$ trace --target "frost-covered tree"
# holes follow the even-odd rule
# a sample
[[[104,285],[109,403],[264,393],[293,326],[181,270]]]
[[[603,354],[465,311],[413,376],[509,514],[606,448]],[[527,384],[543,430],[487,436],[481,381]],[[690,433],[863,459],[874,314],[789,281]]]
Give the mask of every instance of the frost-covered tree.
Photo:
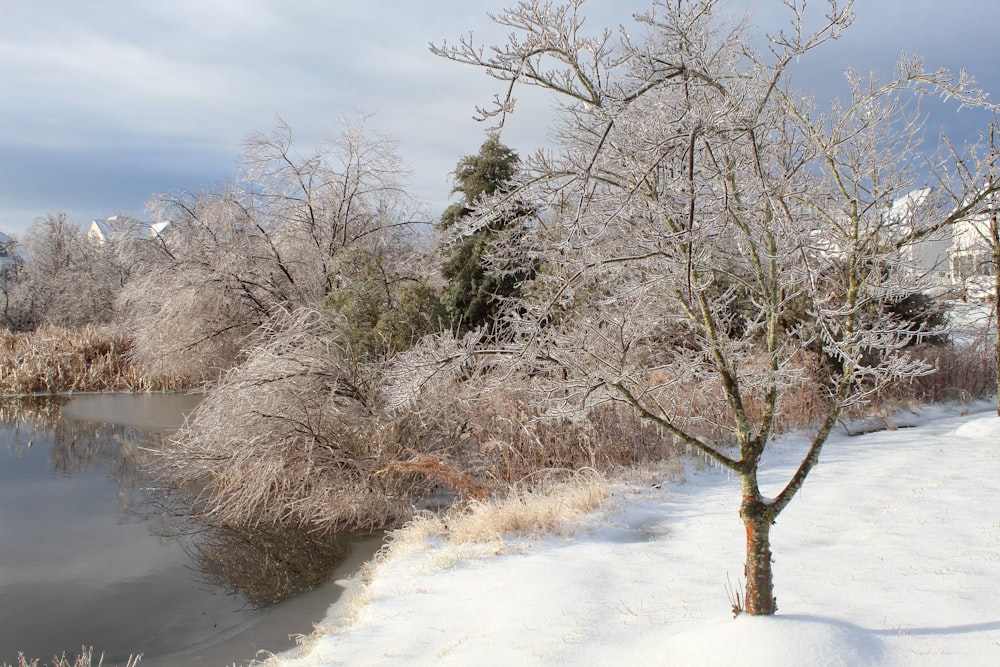
[[[981,231],[990,252],[990,260],[993,278],[993,317],[995,326],[994,335],[994,377],[998,393],[996,406],[998,416],[1000,416],[1000,214],[998,210],[997,197],[990,200],[987,215],[989,221],[988,228]],[[991,164],[990,183],[991,189],[997,185],[996,164],[997,159],[996,134],[997,124],[995,120],[990,129]]]
[[[734,472],[742,482],[738,510],[746,529],[745,611],[754,615],[775,613],[770,528],[803,485],[844,408],[858,404],[886,382],[932,371],[907,353],[908,343],[927,333],[893,312],[892,306],[913,290],[916,276],[907,248],[985,203],[984,162],[925,161],[920,119],[908,101],[925,94],[941,95],[967,106],[987,105],[987,98],[967,75],[927,69],[919,58],[903,58],[889,77],[847,72],[848,95],[824,107],[791,85],[790,67],[801,58],[822,57],[822,45],[852,24],[851,2],[827,1],[826,17],[805,16],[805,2],[787,0],[789,27],[763,39],[728,21],[714,0],[661,0],[637,18],[635,29],[590,33],[584,26],[582,0],[559,4],[528,0],[492,19],[511,32],[508,43],[484,49],[469,37],[431,49],[447,59],[483,68],[504,87],[484,116],[507,121],[520,85],[537,86],[555,95],[557,149],[527,159],[515,198],[538,207],[540,222],[499,262],[529,255],[542,268],[509,325],[516,336],[509,351],[509,368],[519,360],[535,379],[550,377],[554,384],[546,396],[554,409],[579,413],[607,400],[624,403],[689,447]],[[796,471],[787,479],[761,484],[766,449],[787,398],[817,384],[825,405]],[[902,215],[890,215],[892,202],[929,179],[938,187]],[[807,349],[818,347],[833,364],[827,372],[810,375]],[[515,197],[500,198],[476,219],[485,226]],[[698,404],[719,395],[725,408],[710,413]]]
[[[507,235],[517,237],[530,211],[525,207],[509,207],[504,216],[494,216],[489,224],[468,232],[462,223],[470,219],[482,198],[504,193],[517,173],[520,160],[516,152],[501,143],[498,134],[493,132],[481,146],[478,154],[464,157],[459,162],[454,173],[455,186],[452,193],[462,193],[462,201],[454,203],[445,210],[437,228],[447,236],[444,245],[446,257],[440,270],[447,283],[442,297],[449,314],[453,330],[461,334],[484,326],[495,335],[494,327],[506,304],[519,295],[519,285],[533,276],[531,265],[509,267],[499,270],[488,262],[497,239]]]
[[[150,205],[158,219],[172,221],[155,268],[129,284],[122,303],[131,314],[139,359],[149,365],[192,377],[211,376],[234,365],[258,328],[284,312],[305,307],[318,308],[337,286],[337,265],[344,253],[366,247],[378,249],[378,257],[394,257],[384,249],[397,246],[397,239],[407,230],[420,210],[402,188],[404,172],[391,141],[359,127],[349,127],[336,139],[303,156],[294,152],[291,130],[282,123],[271,136],[255,135],[248,140],[240,180],[199,192],[157,196]]]
[[[23,250],[28,260],[19,278],[9,287],[6,313],[7,327],[29,330],[45,324],[70,327],[109,323],[115,316],[114,303],[126,277],[137,262],[137,255],[116,246],[99,244],[88,238],[81,226],[69,219],[64,212],[35,220],[26,234]]]
[[[956,229],[952,250],[958,257],[953,256],[953,269],[958,279],[964,282],[972,275],[980,278],[991,277],[990,293],[993,307],[990,320],[995,324],[1000,321],[1000,209],[1000,203],[995,196],[985,209],[960,222]],[[1000,179],[997,172],[997,121],[995,118],[989,129],[989,144],[991,164],[989,183],[992,188]],[[1000,326],[994,326],[993,352],[994,356],[994,380],[1000,389]],[[1000,393],[998,391],[996,409],[1000,417]]]

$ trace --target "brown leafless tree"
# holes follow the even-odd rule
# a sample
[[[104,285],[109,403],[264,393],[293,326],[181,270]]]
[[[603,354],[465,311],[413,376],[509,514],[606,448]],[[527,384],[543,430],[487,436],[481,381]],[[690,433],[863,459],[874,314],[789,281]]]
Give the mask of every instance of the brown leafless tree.
[[[919,287],[911,250],[914,244],[983,205],[985,164],[970,158],[959,167],[944,160],[927,173],[920,117],[907,102],[924,94],[943,95],[967,106],[988,104],[968,75],[928,70],[918,58],[904,58],[889,77],[848,72],[849,96],[824,108],[790,84],[790,67],[851,26],[851,1],[828,0],[826,17],[805,17],[805,2],[787,0],[789,27],[760,41],[743,26],[726,22],[714,0],[657,0],[629,31],[587,33],[581,0],[559,4],[527,0],[492,19],[512,32],[508,43],[484,48],[469,37],[431,50],[446,59],[482,68],[504,85],[493,107],[481,109],[482,116],[508,122],[519,85],[541,87],[557,99],[556,149],[528,159],[520,188],[485,205],[469,224],[469,234],[516,200],[539,206],[540,223],[515,246],[498,252],[498,267],[527,252],[542,268],[509,325],[519,333],[502,353],[535,376],[554,380],[547,396],[553,410],[584,411],[606,401],[623,402],[686,445],[737,474],[741,482],[740,515],[746,527],[745,610],[751,614],[774,614],[770,527],[801,488],[844,408],[858,404],[888,380],[918,376],[933,370],[908,355],[907,346],[925,332],[891,313],[890,305]],[[794,474],[773,488],[760,484],[761,467],[784,398],[808,381],[820,384],[826,405]],[[724,413],[709,415],[685,410],[692,384],[716,390],[727,404]],[[903,212],[892,213],[892,201],[929,181],[937,187]],[[806,350],[817,350],[824,372],[806,377],[802,360]]]

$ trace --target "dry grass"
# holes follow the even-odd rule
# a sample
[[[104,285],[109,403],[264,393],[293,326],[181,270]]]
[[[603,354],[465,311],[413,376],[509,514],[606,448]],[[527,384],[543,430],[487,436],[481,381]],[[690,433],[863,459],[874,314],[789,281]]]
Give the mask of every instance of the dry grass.
[[[436,569],[449,567],[459,560],[497,555],[506,551],[504,539],[511,536],[535,537],[547,534],[571,535],[577,530],[583,517],[605,505],[610,496],[607,477],[592,470],[582,470],[570,475],[554,476],[535,486],[510,489],[506,495],[487,500],[467,502],[440,513],[422,512],[402,527],[387,534],[387,542],[374,559],[365,563],[358,574],[364,585],[347,601],[340,625],[350,625],[373,595],[369,585],[375,578],[381,564],[428,548],[428,543],[436,540],[443,541],[443,546],[430,551],[426,564]],[[281,665],[280,661],[273,660],[265,664]],[[329,632],[332,628],[319,628],[318,632]],[[303,642],[307,646],[311,638],[305,638]]]
[[[510,489],[532,483],[548,472],[587,469],[608,472],[631,467],[678,460],[680,451],[671,438],[624,406],[612,404],[597,406],[585,416],[574,419],[547,415],[531,378],[504,377],[500,380],[445,381],[425,388],[418,403],[395,418],[391,430],[392,437],[419,453],[404,464],[408,470],[426,475],[428,479],[455,492],[463,499],[476,499],[505,493]]]
[[[966,402],[991,395],[996,391],[994,355],[989,345],[981,341],[974,345],[921,345],[912,349],[911,354],[935,368],[935,372],[920,377],[891,381],[864,401],[847,409],[844,417],[858,418],[890,412],[902,406],[952,401]],[[709,377],[701,381],[687,380],[670,384],[657,397],[661,405],[668,405],[677,422],[687,427],[691,433],[715,442],[732,441],[732,412],[715,377]],[[822,383],[822,361],[816,354],[801,352],[793,361],[789,382],[779,395],[773,430],[777,434],[813,426],[826,415],[831,406],[831,400]],[[746,410],[753,418],[759,418],[762,403],[757,392],[749,391],[744,397]]]
[[[495,502],[474,501],[444,516],[447,539],[453,543],[490,542],[501,539],[505,535],[536,536],[549,533],[564,535],[573,533],[580,516],[599,508],[610,496],[605,476],[591,470],[579,470],[566,480],[544,482],[540,485],[512,489],[506,496]]]
[[[879,398],[881,402],[914,403],[927,403],[957,401],[965,402],[994,394],[997,390],[995,372],[995,352],[984,340],[974,345],[964,346],[927,346],[915,349],[914,354],[934,367],[937,372],[902,383],[898,383],[887,388]]]
[[[47,326],[29,334],[18,334],[0,330],[0,394],[23,394],[98,391],[142,391],[179,389],[182,384],[177,378],[152,377],[138,370],[128,361],[132,346],[131,338],[123,334],[96,327],[69,329]]]
[[[655,467],[659,477],[676,474],[679,449],[652,427],[623,406],[606,404],[591,412],[583,423],[539,419],[529,407],[528,394],[508,384],[470,398],[453,386],[447,393],[451,400],[437,418],[458,427],[447,430],[431,419],[426,408],[420,413],[430,432],[449,437],[465,452],[465,465],[479,457],[478,475],[484,482],[503,480],[490,500],[474,498],[441,513],[422,512],[401,529],[390,533],[390,541],[376,560],[362,569],[362,576],[370,582],[381,562],[424,547],[430,539],[442,540],[447,547],[439,550],[435,563],[443,568],[458,559],[503,552],[503,536],[571,532],[579,515],[599,507],[608,498],[606,476],[586,466],[587,462],[601,465],[606,472],[622,466],[645,472]],[[866,409],[875,412],[903,396],[925,401],[975,398],[995,391],[992,356],[980,347],[929,346],[915,351],[940,369],[934,374],[892,386]],[[775,430],[781,432],[812,425],[831,407],[817,378],[820,370],[818,357],[802,354],[796,380],[779,399]],[[709,381],[676,383],[673,405],[686,405],[693,423],[709,434],[723,435],[728,409],[720,391]],[[568,483],[551,484],[553,467],[576,468]],[[352,603],[351,612],[355,615],[369,598],[363,590]],[[436,471],[435,477],[458,488],[467,483],[466,475],[458,482]],[[750,410],[756,410],[751,397]]]
[[[580,516],[598,508],[610,497],[606,477],[594,470],[581,470],[569,475],[561,475],[530,486],[511,488],[505,496],[487,500],[473,500],[457,505],[442,513],[422,513],[409,522],[404,528],[391,533],[387,551],[383,557],[393,557],[413,549],[415,545],[422,544],[430,537],[441,537],[452,545],[472,543],[495,543],[506,535],[535,536],[546,534],[571,534],[575,529]]]
[[[103,654],[94,659],[92,647],[82,647],[80,653],[73,658],[67,657],[66,652],[54,657],[48,662],[43,663],[38,659],[27,659],[22,653],[18,653],[18,661],[15,666],[11,666],[4,662],[0,667],[105,667]],[[134,667],[140,663],[142,655],[130,656],[123,667]],[[113,667],[109,662],[106,667]]]
[[[656,387],[650,394],[649,403],[652,411],[667,414],[680,429],[704,442],[719,446],[734,444],[735,416],[731,405],[724,392],[718,375],[714,372],[695,374],[668,367],[658,369],[651,374],[650,383]],[[810,352],[800,349],[789,361],[780,384],[772,429],[773,433],[779,434],[814,424],[825,415],[832,405],[822,381],[821,358]],[[765,394],[770,387],[767,381],[771,375],[761,360],[748,359],[740,368],[743,407],[752,421],[759,424],[765,406]],[[755,376],[765,381],[755,383]]]

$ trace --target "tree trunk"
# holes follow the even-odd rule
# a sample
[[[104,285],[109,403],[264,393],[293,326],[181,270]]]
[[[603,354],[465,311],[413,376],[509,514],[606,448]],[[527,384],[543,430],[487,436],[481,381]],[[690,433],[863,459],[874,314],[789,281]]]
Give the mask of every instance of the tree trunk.
[[[769,535],[771,524],[769,520],[762,518],[754,512],[741,511],[746,528],[745,601],[745,612],[751,615],[770,615],[776,613],[777,607],[773,589],[772,556],[769,540]]]
[[[997,414],[1000,418],[1000,214],[998,210],[997,195],[992,193],[988,202],[991,212],[988,244],[992,251],[993,295],[993,304],[994,308],[993,317],[995,327],[994,336],[995,376],[997,395],[996,404]],[[995,119],[990,125],[989,143],[992,159],[988,186],[993,193],[996,185],[994,177],[996,168],[996,151],[995,136],[997,128],[997,123]]]
[[[993,321],[995,327],[994,334],[995,376],[997,394],[996,407],[998,416],[1000,416],[1000,226],[994,214],[992,234],[993,254],[992,258],[993,262],[994,285],[993,304],[994,308]]]

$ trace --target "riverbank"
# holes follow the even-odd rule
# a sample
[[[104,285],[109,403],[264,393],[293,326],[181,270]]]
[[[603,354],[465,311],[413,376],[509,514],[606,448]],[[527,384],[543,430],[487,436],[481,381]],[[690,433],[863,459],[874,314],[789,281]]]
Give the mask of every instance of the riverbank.
[[[259,611],[239,626],[199,643],[161,656],[143,657],[141,667],[176,667],[177,665],[215,667],[234,664],[247,664],[256,659],[265,659],[269,653],[293,647],[297,635],[289,633],[288,628],[299,627],[303,634],[310,630],[310,619],[322,618],[329,607],[340,605],[354,583],[346,578],[357,571],[364,563],[372,559],[375,553],[383,545],[383,536],[375,535],[352,542],[349,553],[337,567],[327,583],[288,602]]]
[[[999,493],[1000,421],[985,401],[966,416],[959,405],[897,414],[893,429],[854,437],[839,432],[827,445],[820,464],[772,532],[779,615],[768,618],[732,617],[728,608],[742,568],[742,526],[736,512],[738,482],[708,464],[687,464],[683,483],[661,483],[647,479],[616,483],[603,507],[566,522],[563,535],[521,536],[509,533],[481,542],[459,542],[431,534],[408,539],[406,530],[395,538],[403,546],[371,568],[370,583],[360,589],[353,603],[342,601],[330,609],[318,632],[301,647],[268,661],[270,666],[507,664],[892,665],[995,664],[1000,658],[1000,602],[993,589],[1000,576],[1000,528],[993,505]],[[790,473],[805,445],[803,438],[784,436],[770,446],[762,481],[776,484]]]
[[[0,395],[52,394],[68,392],[163,391],[177,390],[190,387],[191,383],[183,378],[151,375],[131,363],[132,337],[107,328],[89,326],[75,329],[47,326],[30,333],[15,333],[0,330]]]
[[[143,451],[159,442],[154,433],[168,433],[177,427],[201,398],[197,393],[80,393],[56,399],[7,399],[0,408],[0,504],[0,621],[0,664],[18,664],[17,651],[25,651],[24,666],[42,667],[65,650],[64,667],[124,665],[129,654],[143,654],[142,665],[221,665],[254,659],[260,650],[278,651],[295,646],[290,636],[307,632],[342,590],[332,581],[308,593],[298,593],[314,579],[330,579],[329,558],[339,558],[348,547],[348,556],[333,568],[334,580],[349,575],[381,546],[381,537],[327,544],[288,533],[260,536],[252,543],[244,536],[214,532],[182,512],[183,507],[151,487],[142,471]],[[293,595],[276,606],[254,610],[253,595],[287,595]]]

